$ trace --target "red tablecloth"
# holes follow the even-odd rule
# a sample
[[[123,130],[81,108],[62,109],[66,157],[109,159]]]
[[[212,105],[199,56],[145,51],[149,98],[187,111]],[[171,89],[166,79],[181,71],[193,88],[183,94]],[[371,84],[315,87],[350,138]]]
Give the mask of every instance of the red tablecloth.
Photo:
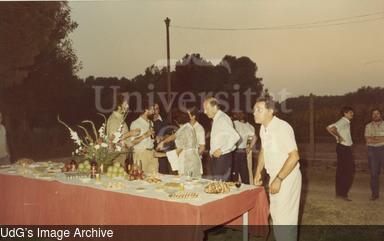
[[[0,223],[10,225],[117,225],[205,225],[212,226],[225,224],[230,225],[242,225],[242,214],[249,212],[249,225],[268,225],[269,207],[266,194],[263,188],[259,188],[243,192],[200,206],[148,198],[132,195],[106,191],[87,187],[64,184],[56,181],[46,181],[26,178],[18,176],[0,175]]]

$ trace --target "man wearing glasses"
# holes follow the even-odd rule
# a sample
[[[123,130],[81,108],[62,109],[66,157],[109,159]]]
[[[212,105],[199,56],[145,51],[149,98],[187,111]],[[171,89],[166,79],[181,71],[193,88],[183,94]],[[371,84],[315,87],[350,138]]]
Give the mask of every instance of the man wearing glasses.
[[[275,103],[271,97],[264,97],[257,100],[254,106],[254,117],[256,123],[261,124],[260,131],[260,135],[262,147],[259,154],[257,167],[254,180],[255,185],[262,185],[261,171],[265,168],[270,177],[269,187],[270,197],[270,211],[274,227],[274,232],[276,240],[297,240],[297,228],[302,179],[298,161],[300,159],[293,129],[286,121],[280,119],[275,116]]]

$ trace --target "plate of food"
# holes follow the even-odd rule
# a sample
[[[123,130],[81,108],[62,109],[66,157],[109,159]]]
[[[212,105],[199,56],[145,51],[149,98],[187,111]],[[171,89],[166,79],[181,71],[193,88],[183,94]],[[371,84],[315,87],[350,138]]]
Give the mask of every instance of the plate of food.
[[[158,183],[162,182],[161,179],[154,177],[150,177],[152,176],[145,178],[145,181],[149,183]]]
[[[181,188],[182,184],[177,182],[168,182],[164,184],[165,187],[176,188]]]
[[[210,194],[221,194],[230,192],[230,188],[228,184],[226,182],[218,181],[214,181],[204,187],[204,192]]]
[[[18,165],[29,165],[35,162],[31,159],[26,158],[22,158],[16,161],[17,166]]]
[[[4,164],[6,165],[2,165],[1,164],[0,169],[7,169],[13,166],[9,165],[11,164]]]
[[[199,194],[195,192],[174,192],[176,193],[169,194],[169,198],[174,199],[182,200],[191,199],[195,199],[199,197]]]

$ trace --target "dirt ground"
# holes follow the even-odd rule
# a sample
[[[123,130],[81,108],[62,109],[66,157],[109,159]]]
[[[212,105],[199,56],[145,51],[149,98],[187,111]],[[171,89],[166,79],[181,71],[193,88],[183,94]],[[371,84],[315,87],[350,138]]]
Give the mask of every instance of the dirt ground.
[[[371,194],[369,185],[370,177],[368,170],[364,169],[360,169],[356,171],[353,184],[348,197],[353,200],[350,202],[335,198],[335,175],[336,169],[332,166],[322,166],[318,167],[307,168],[303,169],[303,183],[301,207],[301,219],[300,224],[307,225],[384,225],[384,185],[381,185],[380,190],[382,197],[374,201],[369,200]],[[381,177],[381,184],[383,183],[384,177]]]

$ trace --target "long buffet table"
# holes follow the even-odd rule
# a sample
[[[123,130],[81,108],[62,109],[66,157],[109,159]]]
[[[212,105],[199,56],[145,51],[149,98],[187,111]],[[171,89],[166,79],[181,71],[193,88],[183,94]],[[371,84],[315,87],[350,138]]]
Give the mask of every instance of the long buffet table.
[[[64,178],[47,181],[31,176],[12,174],[2,171],[0,175],[0,224],[11,225],[135,225],[192,225],[210,227],[218,225],[240,225],[245,224],[262,226],[255,232],[262,236],[267,234],[269,207],[266,194],[263,188],[243,185],[241,189],[236,189],[225,195],[201,194],[200,201],[168,200],[166,195],[152,192],[147,194],[136,192],[127,188],[122,191],[109,190],[105,188],[98,188],[90,183],[80,185]]]

